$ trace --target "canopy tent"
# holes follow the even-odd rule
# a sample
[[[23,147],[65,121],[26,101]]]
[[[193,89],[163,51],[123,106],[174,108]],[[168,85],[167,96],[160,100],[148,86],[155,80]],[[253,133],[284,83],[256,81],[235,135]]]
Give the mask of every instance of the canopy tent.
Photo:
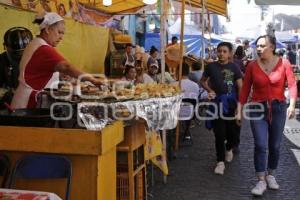
[[[184,37],[183,41],[186,48],[186,54],[192,54],[198,56],[200,55],[201,48],[198,48],[202,45],[202,41],[203,37],[200,34],[196,35],[189,35],[185,34]],[[161,48],[160,41],[160,34],[156,33],[147,33],[145,37],[146,37],[145,46],[145,50],[149,51],[152,45],[159,49]],[[208,43],[207,39],[203,39],[206,47]],[[180,35],[179,34],[175,34],[171,36],[177,36],[179,39]]]
[[[145,6],[145,5],[142,0],[112,0],[112,5],[110,6],[104,6],[102,2],[102,0],[79,0],[79,2],[87,6],[92,8],[96,8],[96,9],[104,12],[110,14],[130,13],[133,13],[140,9],[140,8]]]
[[[206,0],[205,3],[205,8],[209,11],[215,14],[224,15],[222,16],[227,16],[227,0]],[[202,6],[202,0],[186,0],[186,5],[191,5],[193,7],[201,8]],[[180,2],[182,1],[180,0],[176,0]]]
[[[194,25],[189,25],[185,24],[184,27],[184,34],[189,35],[200,35],[202,34],[201,30]],[[180,34],[181,28],[181,18],[178,18],[173,25],[172,25],[168,27],[168,31],[171,35]]]
[[[299,41],[299,36],[297,34],[286,32],[275,32],[276,39],[282,42],[286,42],[295,43]]]
[[[129,13],[133,13],[135,12],[145,5],[142,0],[112,0],[112,5],[110,6],[105,6],[102,4],[102,0],[79,0],[79,2],[89,7],[92,7],[97,9],[98,10],[111,14]],[[227,14],[227,0],[206,0],[206,7],[210,12],[226,16]],[[186,2],[188,3],[186,4],[190,4],[191,6],[200,8],[201,6],[201,0],[191,0]],[[177,1],[181,2],[181,0],[174,0]]]
[[[198,30],[194,25],[189,25],[185,24],[184,27],[184,37],[188,36],[189,38],[194,36],[194,38],[198,38],[201,37],[202,39],[202,32],[199,28]],[[223,41],[221,37],[220,36],[213,33],[209,34],[205,34],[204,37],[208,44],[209,42],[210,44],[215,46],[222,41]],[[179,17],[174,24],[168,28],[169,33],[173,36],[177,36],[179,38],[181,27],[181,20]],[[198,53],[197,55],[199,55]]]
[[[189,25],[185,24],[184,27],[184,35],[192,35],[197,36],[201,35],[202,37],[202,31],[194,25]],[[182,19],[178,18],[173,25],[172,25],[168,27],[168,32],[172,35],[178,35],[180,34],[181,26],[181,20]],[[208,33],[204,35],[204,37],[205,39],[210,40],[211,44],[214,45],[215,45],[224,40],[221,36],[213,33],[208,34]]]
[[[258,38],[261,35],[265,35],[265,25],[261,24],[254,27],[246,29],[241,33],[237,37],[246,38],[250,40]],[[299,39],[297,34],[291,33],[287,31],[275,31],[275,36],[278,41],[283,42],[297,42]]]
[[[208,40],[208,44],[213,46],[217,46],[220,42],[224,41],[231,42],[221,37],[221,35],[213,34],[215,33],[211,33],[209,34],[204,34],[204,38]]]
[[[286,44],[283,43],[277,40],[276,41],[276,48],[279,49],[286,48],[287,47]],[[256,47],[256,43],[255,45],[256,40],[252,40],[254,41],[251,41],[249,45],[254,48]]]
[[[255,3],[258,5],[300,5],[300,0],[255,0]]]
[[[265,35],[265,26],[261,24],[260,25],[250,28],[246,29],[241,33],[238,36],[238,37],[245,38],[252,40],[257,38],[261,35]],[[275,31],[275,36],[278,42],[298,42],[299,40],[298,35],[294,33],[292,33],[285,31]]]
[[[201,53],[201,48],[200,48],[204,42],[205,47],[208,47],[209,45],[216,46],[222,41],[225,41],[218,37],[214,37],[214,35],[212,35],[210,41],[206,37],[202,37],[202,35],[200,34],[184,34],[184,38],[183,40],[185,48],[186,54],[192,54],[198,57]],[[148,33],[144,36],[146,37],[145,44],[145,50],[149,51],[151,48],[151,46],[155,46],[158,50],[159,49],[161,48],[160,41],[160,34],[158,33]],[[172,36],[176,36],[178,39],[180,36],[179,32],[175,34],[172,34]],[[205,55],[209,54],[205,51]]]

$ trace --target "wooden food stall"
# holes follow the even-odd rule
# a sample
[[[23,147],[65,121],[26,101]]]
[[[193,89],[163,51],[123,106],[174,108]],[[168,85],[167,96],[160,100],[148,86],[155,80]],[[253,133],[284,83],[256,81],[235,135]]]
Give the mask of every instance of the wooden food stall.
[[[123,139],[123,122],[119,121],[115,121],[112,125],[109,125],[100,131],[91,131],[79,129],[46,128],[26,127],[0,126],[0,149],[4,154],[8,155],[13,164],[24,155],[36,153],[50,153],[64,155],[72,162],[72,173],[70,199],[75,200],[116,200],[116,147]],[[66,187],[66,180],[21,180],[16,183],[18,189],[30,189],[53,192],[64,198]]]
[[[129,125],[124,127],[124,139],[117,147],[117,200],[130,200],[132,199],[141,200],[147,199],[146,180],[146,165],[144,155],[144,146],[146,142],[145,122],[141,120],[135,120]]]

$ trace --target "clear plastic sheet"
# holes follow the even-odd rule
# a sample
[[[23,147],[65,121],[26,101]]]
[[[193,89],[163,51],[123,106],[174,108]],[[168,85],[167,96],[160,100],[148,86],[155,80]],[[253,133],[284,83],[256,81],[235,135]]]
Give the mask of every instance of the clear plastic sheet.
[[[144,100],[132,101],[123,102],[115,103],[115,105],[122,104],[120,105],[126,106],[128,110],[136,116],[145,119],[150,130],[161,130],[172,129],[176,127],[178,119],[178,115],[182,98],[181,94],[176,96],[161,98],[152,98]]]
[[[91,103],[87,102],[78,104],[78,115],[88,130],[100,130],[105,127],[106,124],[113,119],[116,120],[131,120],[137,118],[143,118],[147,123],[149,130],[164,130],[171,129],[175,128],[177,124],[181,101],[182,99],[182,95],[178,95],[174,96],[161,98],[153,98],[142,100],[138,100],[119,102],[107,104],[99,103]],[[98,109],[103,106],[104,111],[100,109]]]

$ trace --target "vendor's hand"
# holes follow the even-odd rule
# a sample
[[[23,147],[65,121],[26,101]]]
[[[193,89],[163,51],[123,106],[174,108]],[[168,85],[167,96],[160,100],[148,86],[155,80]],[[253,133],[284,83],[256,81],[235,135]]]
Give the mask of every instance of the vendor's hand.
[[[105,85],[106,84],[105,79],[101,79],[92,77],[91,78],[89,81],[95,85],[99,85],[97,86],[101,85]]]
[[[290,119],[294,118],[295,114],[295,107],[293,106],[289,106],[287,109],[287,113],[288,119]]]
[[[208,99],[210,100],[215,99],[216,95],[217,94],[213,91],[209,91],[211,92],[208,92]]]
[[[91,75],[87,75],[85,76],[80,80],[88,81],[97,86],[103,85],[107,84],[107,80],[105,76],[101,77],[97,77],[97,78]]]

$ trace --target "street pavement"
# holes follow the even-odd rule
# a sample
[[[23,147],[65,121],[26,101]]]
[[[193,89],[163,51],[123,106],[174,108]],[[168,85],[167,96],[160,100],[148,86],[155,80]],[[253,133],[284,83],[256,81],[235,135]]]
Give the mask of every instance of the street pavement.
[[[275,200],[300,200],[300,122],[296,120],[288,120],[286,126],[281,148],[281,155],[276,177],[280,187],[280,191],[273,191],[268,189],[262,197],[253,197],[250,192],[251,189],[256,183],[255,173],[253,161],[253,139],[248,120],[244,121],[242,127],[241,134],[240,153],[236,154],[232,163],[226,163],[226,168],[224,176],[216,175],[213,172],[216,163],[215,158],[214,138],[213,133],[207,130],[201,125],[197,125],[191,129],[193,136],[193,146],[182,146],[179,151],[176,159],[169,162],[169,168],[170,174],[167,179],[167,183],[164,184],[162,175],[158,170],[154,170],[154,186],[150,187],[148,198],[150,200],[245,200],[252,199]]]

